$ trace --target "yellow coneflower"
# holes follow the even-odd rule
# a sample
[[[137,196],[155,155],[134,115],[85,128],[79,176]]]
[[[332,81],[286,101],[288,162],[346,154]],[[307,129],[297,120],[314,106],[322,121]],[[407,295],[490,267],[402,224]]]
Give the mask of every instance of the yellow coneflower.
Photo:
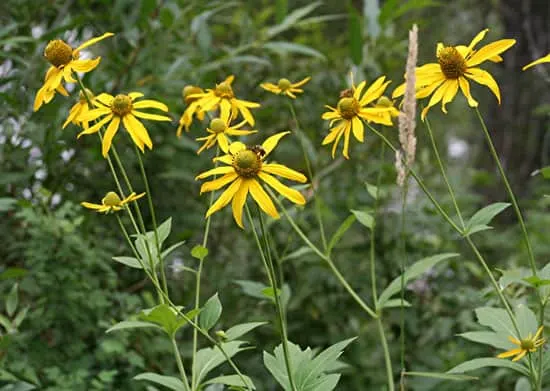
[[[136,109],[154,108],[168,113],[168,107],[164,104],[155,100],[144,100],[137,102],[133,102],[137,99],[143,97],[143,94],[138,92],[132,92],[127,95],[121,93],[115,97],[106,93],[102,93],[95,98],[97,108],[89,111],[86,115],[78,118],[81,121],[92,121],[102,116],[106,116],[94,125],[83,131],[77,136],[80,137],[85,134],[92,134],[98,132],[103,125],[109,124],[105,133],[103,136],[102,151],[103,156],[106,157],[111,146],[112,140],[119,128],[121,122],[139,149],[144,153],[144,145],[152,150],[152,142],[147,130],[137,118],[159,121],[171,121],[170,117],[154,114],[144,113]]]
[[[199,154],[206,149],[213,147],[217,143],[220,147],[220,148],[224,153],[228,153],[229,147],[229,140],[227,136],[242,136],[252,134],[257,132],[257,130],[243,130],[239,128],[247,124],[244,120],[237,124],[232,126],[230,125],[231,119],[230,117],[222,117],[220,118],[215,118],[210,122],[210,126],[206,130],[209,134],[208,136],[197,138],[196,141],[205,141],[196,153]],[[221,113],[227,115],[231,115],[228,113]]]
[[[185,110],[179,121],[177,132],[177,137],[181,136],[183,128],[188,132],[193,119],[193,114],[195,114],[199,120],[203,120],[205,116],[205,112],[198,106],[193,113],[187,110]],[[182,92],[182,96],[187,106],[191,105],[190,104],[198,99],[195,95],[204,93],[203,89],[197,86],[189,85],[184,88]]]
[[[91,71],[100,63],[101,57],[93,59],[83,60],[79,59],[80,51],[106,38],[115,35],[112,33],[106,33],[101,36],[90,39],[75,49],[62,40],[53,40],[48,43],[43,54],[52,65],[47,71],[44,84],[37,92],[34,103],[34,111],[38,111],[43,103],[47,103],[53,99],[56,91],[64,95],[68,95],[61,83],[64,80],[69,83],[75,83],[76,81],[73,77],[73,72],[80,72],[85,73]]]
[[[81,90],[79,94],[79,99],[77,103],[70,109],[69,115],[66,120],[62,127],[63,129],[71,122],[76,125],[84,128],[85,129],[89,129],[89,121],[84,121],[80,120],[80,118],[87,115],[90,110],[88,99],[93,103],[95,98],[94,98],[93,94],[89,89],[85,89],[86,96]]]
[[[243,208],[249,193],[263,211],[273,218],[279,218],[279,214],[270,197],[261,185],[263,181],[277,192],[298,205],[304,205],[306,201],[301,193],[286,186],[272,175],[275,175],[302,183],[306,182],[307,178],[302,174],[283,165],[274,163],[265,163],[265,159],[277,145],[280,139],[290,132],[281,132],[270,137],[260,146],[247,147],[241,142],[232,143],[229,147],[229,154],[215,159],[227,165],[215,168],[198,175],[195,179],[203,179],[215,175],[224,175],[219,178],[205,183],[201,187],[201,193],[217,190],[229,184],[227,188],[209,209],[206,214],[206,218],[220,210],[232,201],[233,217],[239,226],[243,229],[242,218]]]
[[[119,195],[112,191],[107,193],[103,199],[102,198],[101,204],[96,204],[88,202],[81,202],[81,205],[86,208],[95,210],[100,213],[108,213],[115,212],[119,211],[124,208],[126,204],[137,200],[145,195],[145,193],[135,194],[137,193],[133,192],[127,197],[122,200]]]
[[[457,93],[459,88],[467,99],[468,103],[471,107],[477,107],[478,103],[472,96],[470,90],[469,79],[486,86],[492,91],[500,104],[501,99],[498,85],[490,73],[476,66],[486,61],[502,62],[501,54],[515,44],[515,39],[505,39],[496,41],[486,45],[478,50],[474,50],[475,45],[481,41],[489,30],[485,29],[476,35],[468,46],[461,45],[453,46],[447,46],[438,42],[436,53],[438,62],[426,64],[416,69],[416,98],[421,99],[431,96],[429,102],[422,112],[421,118],[424,119],[429,109],[441,101],[443,113],[447,113],[446,105],[453,100]],[[402,84],[393,91],[393,98],[403,95],[406,84]]]
[[[524,71],[529,68],[542,63],[549,63],[550,61],[550,54],[547,54],[547,55],[532,62],[524,66],[522,69]]]
[[[349,145],[350,135],[352,132],[357,141],[364,142],[364,125],[362,120],[392,126],[391,114],[396,109],[392,107],[369,107],[368,105],[377,100],[384,92],[390,81],[385,81],[385,75],[377,79],[363,94],[366,83],[365,81],[361,82],[357,87],[353,86],[351,90],[344,91],[336,107],[326,106],[330,111],[323,113],[322,118],[326,120],[330,120],[330,127],[336,122],[335,126],[331,128],[329,133],[322,142],[322,145],[333,143],[332,152],[332,156],[334,159],[337,146],[342,136],[344,136],[343,156],[349,160]]]
[[[517,361],[524,357],[528,353],[533,353],[546,342],[546,338],[541,338],[541,336],[544,326],[540,326],[535,335],[533,337],[530,332],[527,338],[519,340],[511,336],[507,337],[511,342],[519,347],[502,353],[496,356],[499,358],[506,358],[510,357],[515,356],[511,361]]]
[[[284,78],[280,79],[277,84],[270,83],[268,82],[260,84],[262,88],[268,91],[278,95],[283,94],[293,99],[296,99],[296,93],[303,93],[303,89],[299,88],[308,82],[312,78],[308,76],[302,80],[295,83],[291,83],[288,79]]]

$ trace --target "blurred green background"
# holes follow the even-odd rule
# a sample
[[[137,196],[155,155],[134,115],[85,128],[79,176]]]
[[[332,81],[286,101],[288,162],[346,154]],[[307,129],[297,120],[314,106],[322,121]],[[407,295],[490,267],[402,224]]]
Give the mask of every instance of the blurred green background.
[[[147,123],[155,148],[144,156],[159,220],[173,216],[171,242],[187,240],[166,266],[174,302],[191,307],[194,288],[193,277],[180,268],[195,265],[188,251],[202,240],[207,197],[201,195],[194,175],[211,167],[208,152],[197,158],[195,138],[203,134],[203,125],[195,121],[189,134],[176,138],[177,121],[185,108],[181,89],[190,84],[211,88],[230,74],[237,75],[233,86],[238,97],[263,104],[255,113],[259,141],[276,132],[295,128],[284,99],[259,89],[259,83],[285,77],[294,81],[313,76],[295,105],[309,142],[307,150],[320,186],[323,216],[330,236],[353,209],[374,207],[364,182],[375,183],[378,170],[383,170],[383,219],[377,225],[377,270],[381,288],[398,274],[399,252],[400,190],[396,185],[392,153],[379,160],[380,141],[368,133],[364,145],[352,141],[351,160],[331,159],[329,149],[320,145],[329,128],[320,118],[325,104],[336,105],[340,91],[349,87],[350,70],[358,81],[385,75],[394,80],[387,93],[402,81],[409,28],[415,23],[419,25],[420,63],[433,62],[437,42],[466,45],[481,28],[491,28],[485,43],[504,37],[518,39],[517,45],[504,55],[504,63],[488,67],[501,86],[503,102],[500,107],[487,89],[477,85],[472,87],[525,212],[539,262],[550,262],[550,245],[549,182],[532,172],[550,162],[550,133],[548,129],[550,68],[542,66],[523,74],[520,67],[550,51],[550,5],[544,1],[493,1],[367,0],[313,2],[288,0],[202,1],[120,0],[28,1],[4,0],[0,6],[0,290],[5,298],[16,281],[19,285],[18,309],[29,308],[23,321],[11,330],[0,324],[0,390],[26,390],[25,382],[41,390],[154,390],[131,378],[143,371],[176,374],[168,339],[150,331],[104,334],[110,325],[154,304],[152,287],[140,272],[111,261],[111,256],[129,254],[115,219],[84,211],[79,201],[98,202],[114,185],[95,136],[76,139],[77,127],[60,128],[76,98],[59,96],[33,114],[32,103],[48,66],[42,54],[48,40],[61,38],[73,45],[110,30],[116,35],[91,48],[90,52],[103,58],[98,68],[85,76],[85,82],[95,93],[140,91],[169,105],[173,123]],[[474,327],[475,306],[497,304],[473,255],[440,219],[427,199],[413,187],[407,216],[408,226],[405,234],[408,263],[439,252],[458,251],[462,255],[408,286],[406,297],[414,306],[406,310],[407,369],[443,372],[464,360],[496,353],[455,336]],[[303,346],[322,347],[352,336],[360,336],[342,355],[347,366],[337,390],[385,390],[384,364],[375,326],[357,307],[318,258],[308,253],[284,261],[284,277],[292,293],[288,309],[290,340]],[[259,359],[262,350],[271,351],[278,342],[271,305],[248,294],[238,280],[266,281],[253,240],[234,223],[229,209],[214,215],[203,277],[203,301],[218,291],[224,308],[220,329],[245,321],[272,320],[249,335],[255,348],[236,357],[240,367],[255,380],[259,390],[278,389]],[[507,200],[504,190],[487,150],[477,120],[463,98],[457,96],[445,117],[437,106],[429,113],[463,209],[471,213],[490,202]],[[496,269],[528,265],[512,211],[499,216],[495,231],[478,234],[477,242]],[[352,285],[369,303],[371,290],[368,275],[369,232],[356,223],[335,250],[335,262]],[[424,125],[419,122],[417,168],[445,205],[451,206],[428,145]],[[268,226],[281,257],[303,247],[283,219]],[[502,369],[481,372],[483,381],[466,386],[482,390],[512,390],[515,378]],[[273,158],[305,173],[304,158],[296,140],[289,137],[278,148]],[[399,371],[399,310],[393,310],[385,319],[395,370]],[[132,146],[120,135],[116,145],[138,189],[142,188]],[[464,384],[411,378],[408,390],[463,390]],[[320,234],[311,204],[297,214],[303,228],[318,243]],[[190,351],[191,330],[179,334],[181,351]],[[384,129],[391,139],[396,140],[396,128]],[[10,319],[2,299],[0,314]]]

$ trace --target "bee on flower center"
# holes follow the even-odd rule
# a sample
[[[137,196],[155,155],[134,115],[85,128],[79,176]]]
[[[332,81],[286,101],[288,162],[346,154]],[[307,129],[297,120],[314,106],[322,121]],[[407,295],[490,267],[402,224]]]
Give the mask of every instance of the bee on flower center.
[[[47,45],[44,51],[44,55],[49,62],[53,65],[58,68],[67,64],[73,59],[73,51],[71,47],[66,43],[62,40],[51,40]]]
[[[256,146],[248,147],[248,149],[254,152],[261,158],[263,158],[266,154],[266,152],[264,148],[260,145],[254,145]]]
[[[111,108],[112,112],[116,114],[121,117],[131,112],[132,108],[132,102],[129,96],[124,94],[120,94],[116,96],[112,102]]]
[[[222,119],[218,118],[214,118],[210,123],[210,129],[215,133],[223,133],[227,128],[226,124],[225,123]]]
[[[340,98],[349,98],[353,97],[353,90],[350,88],[349,88],[341,91],[339,95]]]
[[[465,74],[467,69],[467,65],[465,59],[455,47],[444,47],[439,51],[437,55],[439,64],[442,72],[447,79],[457,79]]]
[[[252,149],[247,148],[239,151],[233,156],[232,165],[235,170],[241,177],[250,178],[255,177],[261,169],[262,165],[262,161],[260,155]]]
[[[229,99],[234,98],[234,94],[232,88],[229,83],[225,82],[216,85],[215,91],[215,95],[221,98],[224,98]]]
[[[291,87],[291,83],[288,79],[284,78],[283,78],[278,81],[278,86],[282,91],[286,91],[287,90]]]
[[[343,118],[348,120],[356,116],[359,111],[360,107],[359,103],[356,98],[350,97],[345,97],[340,99],[337,106],[338,110]]]
[[[116,193],[111,191],[112,192],[108,192],[102,200],[103,205],[108,206],[116,206],[120,205],[121,201],[120,197]]]

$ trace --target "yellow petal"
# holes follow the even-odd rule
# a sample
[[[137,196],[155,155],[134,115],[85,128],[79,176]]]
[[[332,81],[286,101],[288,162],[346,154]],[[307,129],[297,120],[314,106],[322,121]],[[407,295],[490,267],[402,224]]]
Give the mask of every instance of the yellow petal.
[[[71,69],[76,72],[81,72],[85,73],[90,71],[97,67],[100,62],[101,58],[102,57],[98,57],[94,59],[83,60],[79,60],[71,61],[70,66]]]
[[[263,211],[270,216],[278,220],[279,215],[271,199],[259,183],[254,178],[249,181],[249,190],[252,197]]]
[[[130,135],[134,134],[138,138],[150,149],[152,149],[152,141],[146,129],[140,121],[135,118],[132,114],[128,114],[123,117],[123,122],[126,129]]]
[[[299,205],[305,205],[306,201],[302,194],[296,190],[290,188],[282,183],[274,177],[270,175],[263,172],[260,172],[258,175],[260,179],[261,179],[265,182],[280,194],[292,202]]]
[[[496,97],[500,105],[501,100],[500,91],[498,85],[492,76],[488,72],[483,70],[479,68],[469,68],[465,76],[475,81],[480,84],[487,86],[493,93]]]
[[[460,88],[463,93],[467,99],[468,100],[468,104],[472,107],[476,107],[478,106],[478,102],[473,98],[470,92],[470,88],[469,83],[467,79],[461,76],[458,80]]]
[[[245,106],[239,101],[237,101],[237,106],[239,111],[243,117],[250,125],[250,126],[254,126],[255,125],[255,121],[253,116],[249,109]]]
[[[106,38],[110,37],[114,35],[113,33],[108,32],[98,37],[93,38],[87,41],[82,44],[76,49],[75,48],[74,52],[78,52],[85,48],[90,46]]]
[[[526,355],[527,351],[528,350],[522,350],[517,356],[512,359],[513,362],[518,361]]]
[[[520,348],[516,348],[518,349],[513,349],[502,353],[498,355],[497,354],[497,358],[507,358],[513,356],[522,352],[522,349]]]
[[[467,49],[467,53],[462,56],[465,56],[470,53],[477,44],[478,43],[484,38],[489,29],[484,29],[475,36],[470,43]]]
[[[312,78],[309,76],[300,81],[291,85],[293,89],[294,88],[300,87],[308,82]]]
[[[80,120],[85,121],[91,121],[95,120],[99,117],[105,115],[112,114],[112,112],[110,108],[98,108],[96,109],[90,110],[85,114],[81,116]]]
[[[302,174],[283,165],[274,163],[267,163],[262,165],[262,172],[266,172],[275,175],[288,179],[303,183],[307,182],[307,178]]]
[[[381,96],[387,87],[390,81],[385,82],[385,76],[381,76],[371,85],[363,95],[360,101],[361,105],[363,106],[373,101]]]
[[[221,177],[205,183],[201,186],[200,192],[201,194],[206,192],[213,191],[217,190],[223,187],[229,183],[232,182],[238,178],[238,174],[233,171],[227,173]]]
[[[529,68],[542,63],[546,63],[550,62],[550,53],[545,56],[534,61],[524,66],[522,69],[524,71]]]
[[[345,121],[342,125],[340,129],[341,129],[337,134],[332,147],[332,152],[331,150],[332,155],[331,155],[334,160],[335,156],[335,153],[340,140],[345,131],[345,130],[349,123],[349,121]]]
[[[392,98],[394,99],[399,97],[403,95],[406,87],[406,84],[404,83],[396,87],[392,93]]]
[[[352,128],[351,122],[347,122],[344,131],[344,139],[343,152],[343,156],[347,159],[349,159],[349,152],[348,154],[349,148],[349,141],[351,130],[351,126]]]
[[[128,95],[131,99],[133,101],[144,96],[144,94],[140,92],[130,92]]]
[[[444,95],[447,89],[447,81],[445,81],[434,93],[430,99],[430,100],[427,107],[423,110],[421,116],[422,120],[424,120],[428,110],[433,106],[440,102]]]
[[[446,89],[442,99],[442,111],[447,114],[446,104],[452,101],[456,95],[456,94],[458,90],[459,86],[458,80],[449,80],[446,84]]]
[[[239,227],[244,228],[242,221],[242,215],[244,204],[245,204],[249,188],[250,179],[244,179],[244,177],[240,186],[234,196],[232,202],[232,208],[233,216],[235,220]]]
[[[95,101],[97,101],[105,106],[106,106],[110,107],[114,99],[115,98],[111,95],[107,93],[101,93],[95,97]]]
[[[216,138],[220,147],[220,148],[224,153],[228,153],[229,149],[229,143],[227,138],[224,133],[219,133]]]
[[[265,151],[265,156],[269,155],[271,152],[277,145],[281,138],[285,136],[290,133],[292,132],[289,131],[284,131],[271,136],[265,140],[262,144],[262,146]]]
[[[472,67],[477,65],[505,51],[511,47],[517,42],[513,39],[504,39],[497,41],[493,42],[483,47],[477,51],[473,53],[471,57],[466,61],[468,67]]]
[[[83,135],[96,133],[101,127],[113,118],[113,114],[110,114],[92,126],[87,129],[86,129],[78,134],[77,138],[79,138]]]
[[[132,110],[131,113],[136,117],[152,120],[159,121],[170,121],[173,120],[169,117],[161,115],[145,113],[144,112],[140,112],[136,110]]]
[[[133,103],[132,105],[134,109],[153,108],[155,108],[161,110],[165,112],[168,112],[168,108],[164,103],[154,100],[149,100],[151,99],[147,100],[143,100],[138,102]]]
[[[115,115],[113,119],[110,123],[104,135],[102,145],[102,153],[104,157],[107,157],[107,155],[109,151],[111,146],[112,140],[114,136],[118,130],[120,123],[120,117],[116,116]]]
[[[355,137],[357,141],[362,142],[364,141],[364,126],[362,121],[357,117],[353,117],[352,122],[352,128],[354,136]]]
[[[240,187],[242,182],[242,178],[237,178],[220,196],[215,202],[208,210],[205,217],[208,217],[217,211],[218,211],[227,205],[232,199],[237,191]]]
[[[345,125],[345,121],[341,121],[337,126],[332,129],[331,130],[327,136],[323,139],[322,144],[322,145],[326,145],[334,141],[338,134],[344,129]]]
[[[99,204],[97,204],[86,202],[81,202],[80,204],[84,207],[90,209],[98,210],[99,209],[103,208],[103,205]]]

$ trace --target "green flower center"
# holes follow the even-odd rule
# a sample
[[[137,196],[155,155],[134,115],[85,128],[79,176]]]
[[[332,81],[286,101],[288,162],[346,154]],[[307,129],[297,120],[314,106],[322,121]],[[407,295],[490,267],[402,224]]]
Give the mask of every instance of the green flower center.
[[[210,123],[210,129],[215,133],[223,133],[227,128],[226,124],[225,123],[222,119],[218,118],[214,118]]]
[[[223,98],[230,99],[234,97],[234,94],[232,88],[230,84],[226,82],[221,82],[223,83],[218,84],[215,89],[215,95],[221,98]]]
[[[102,200],[103,205],[112,207],[115,206],[120,206],[121,200],[117,193],[110,191],[112,192],[108,192]]]
[[[389,98],[385,96],[381,96],[377,101],[375,106],[377,107],[384,108],[389,108],[393,106],[393,102]]]
[[[438,56],[438,61],[442,72],[447,79],[457,79],[465,74],[467,69],[467,65],[465,59],[455,47],[445,47],[439,51]]]
[[[535,342],[531,339],[524,339],[520,341],[520,345],[521,349],[526,350],[531,350],[535,348]]]
[[[260,172],[262,165],[262,161],[259,154],[249,149],[244,149],[237,152],[233,157],[232,165],[235,170],[241,177],[250,178],[254,177]]]
[[[291,83],[288,79],[284,78],[283,78],[278,81],[278,86],[282,91],[286,91],[287,90],[291,87]]]
[[[72,48],[68,44],[61,40],[51,40],[47,45],[44,51],[44,55],[49,62],[56,67],[60,67],[68,64],[73,58],[73,52]]]
[[[127,95],[119,94],[114,99],[111,105],[111,109],[113,113],[121,117],[131,112],[132,108],[132,102],[131,98]]]
[[[86,95],[90,101],[93,100],[94,96],[92,92],[92,91],[87,88],[85,88],[85,90],[86,96],[81,90],[79,93],[79,100],[82,102],[86,102],[87,100]]]
[[[360,109],[359,103],[356,98],[350,97],[343,97],[338,103],[337,107],[340,114],[344,119],[351,119],[356,116]]]
[[[195,100],[199,99],[197,98],[193,98],[189,97],[190,95],[203,93],[204,91],[199,87],[191,85],[187,85],[189,86],[185,86],[182,93],[185,103],[188,104]]]

